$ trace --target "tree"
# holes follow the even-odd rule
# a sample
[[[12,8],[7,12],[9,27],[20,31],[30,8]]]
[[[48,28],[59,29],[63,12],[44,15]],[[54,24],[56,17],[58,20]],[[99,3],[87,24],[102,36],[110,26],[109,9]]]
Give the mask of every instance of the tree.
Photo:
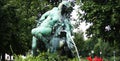
[[[27,52],[31,47],[31,41],[32,37],[31,33],[31,29],[35,27],[37,17],[38,13],[41,14],[42,14],[52,8],[52,5],[48,4],[48,1],[46,0],[35,0],[37,1],[31,0],[1,0],[0,3],[0,20],[1,18],[0,23],[1,23],[0,26],[0,40],[1,38],[0,43],[0,54],[4,55],[5,53],[14,54],[12,53],[19,54],[25,54],[25,52]]]
[[[74,40],[76,44],[76,45],[78,48],[78,50],[82,50],[83,48],[84,42],[83,33],[79,31],[79,32],[74,33],[74,38],[75,36]]]
[[[120,9],[120,1],[118,0],[99,0],[101,1],[97,0],[83,0],[82,3],[83,1],[83,5],[81,7],[82,10],[86,12],[85,13],[81,19],[84,19],[86,22],[93,23],[93,24],[87,31],[88,36],[92,35],[92,38],[96,37],[96,41],[98,38],[102,39],[102,41],[107,42],[109,42],[110,46],[114,48],[112,49],[120,49],[119,46],[120,48],[119,42],[120,44],[120,35],[119,37],[120,33],[120,27],[119,29],[120,24],[120,20],[119,22],[120,18],[120,11],[119,13]]]

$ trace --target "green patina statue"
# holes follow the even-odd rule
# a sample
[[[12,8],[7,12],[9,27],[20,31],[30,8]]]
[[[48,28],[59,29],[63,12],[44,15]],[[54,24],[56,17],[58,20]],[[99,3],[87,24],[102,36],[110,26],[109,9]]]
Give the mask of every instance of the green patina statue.
[[[72,39],[71,37],[72,33],[72,26],[69,20],[70,18],[70,14],[72,10],[73,4],[73,2],[69,1],[62,1],[59,5],[58,7],[54,7],[52,10],[48,11],[42,15],[40,19],[38,20],[37,27],[33,29],[32,30],[31,32],[33,36],[32,41],[32,52],[33,56],[36,56],[37,54],[37,45],[38,43],[36,42],[41,42],[41,40],[44,44],[46,49],[50,52],[56,52],[56,50],[63,47],[64,45],[64,48],[62,49],[67,50],[65,49],[70,50],[70,53],[72,57],[75,50],[75,44]]]

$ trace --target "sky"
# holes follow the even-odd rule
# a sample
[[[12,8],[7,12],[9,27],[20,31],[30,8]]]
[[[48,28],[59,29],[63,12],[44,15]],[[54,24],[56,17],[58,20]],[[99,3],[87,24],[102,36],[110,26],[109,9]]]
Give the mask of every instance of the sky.
[[[77,27],[79,28],[74,29],[73,32],[76,32],[81,30],[83,33],[84,39],[87,40],[88,38],[87,39],[85,32],[86,32],[86,28],[87,29],[93,24],[87,23],[84,21],[79,23],[81,24]],[[77,5],[75,5],[73,12],[70,14],[72,15],[71,18],[72,19],[71,24],[74,24],[72,25],[76,24],[77,21],[82,21],[77,19],[78,17],[77,13],[78,14],[77,12],[81,12],[79,13],[84,14],[84,11],[83,11],[79,9],[78,10],[79,6]]]

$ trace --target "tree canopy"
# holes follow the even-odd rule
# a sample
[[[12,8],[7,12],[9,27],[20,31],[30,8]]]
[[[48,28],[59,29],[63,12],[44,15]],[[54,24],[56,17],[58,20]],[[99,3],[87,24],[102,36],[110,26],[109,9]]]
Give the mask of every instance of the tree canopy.
[[[39,17],[38,14],[39,12],[39,15],[42,14],[52,8],[52,5],[48,4],[50,2],[46,0],[34,0],[36,1],[32,0],[1,0],[0,3],[0,20],[1,18],[0,23],[1,23],[0,26],[0,40],[1,38],[0,45],[0,52],[7,53],[12,53],[13,50],[13,53],[22,54],[29,50],[31,47],[31,40],[32,36],[31,35],[31,29],[35,27],[37,17]]]
[[[87,22],[92,23],[94,24],[88,29],[87,30],[88,37],[92,35],[92,38],[96,38],[96,39],[92,41],[98,41],[98,39],[101,39],[101,41],[106,42],[108,42],[113,49],[114,50],[120,51],[118,50],[120,46],[119,43],[120,43],[119,39],[120,41],[120,27],[119,29],[120,23],[120,0],[82,0],[83,5],[81,7],[82,10],[86,12],[85,13],[81,19]]]

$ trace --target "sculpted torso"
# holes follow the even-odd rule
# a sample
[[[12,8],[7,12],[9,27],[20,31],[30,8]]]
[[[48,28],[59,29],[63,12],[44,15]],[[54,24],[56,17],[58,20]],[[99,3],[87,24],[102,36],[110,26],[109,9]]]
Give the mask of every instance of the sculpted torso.
[[[49,36],[51,33],[52,32],[52,27],[54,27],[54,25],[56,24],[56,22],[60,21],[60,18],[62,18],[60,17],[60,12],[59,9],[57,7],[54,8],[53,9],[47,12],[47,14],[45,13],[45,16],[44,16],[44,13],[43,16],[40,18],[40,20],[43,19],[43,22],[37,28],[35,28],[32,31],[33,34],[38,34],[38,33],[41,33],[43,35]],[[46,17],[46,18],[45,18]],[[44,18],[44,19],[43,18]]]

